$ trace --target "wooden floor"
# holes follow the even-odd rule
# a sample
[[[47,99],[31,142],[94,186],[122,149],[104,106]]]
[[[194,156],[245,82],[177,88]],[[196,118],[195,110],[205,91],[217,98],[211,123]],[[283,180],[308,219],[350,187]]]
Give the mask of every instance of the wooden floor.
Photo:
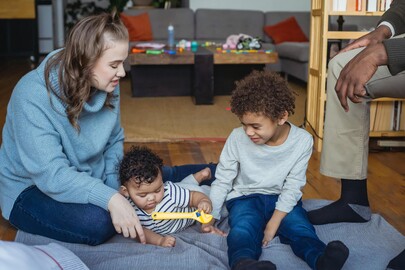
[[[405,233],[405,166],[403,165],[405,160],[405,152],[380,152],[378,153],[371,153],[369,157],[369,165],[368,192],[371,206],[373,211],[380,214],[391,224],[404,235]],[[167,165],[176,165],[192,163],[197,163],[218,162],[219,155],[223,146],[223,142],[189,142],[161,143],[143,143],[159,154]],[[304,190],[304,199],[325,199],[334,200],[338,199],[340,192],[340,184],[338,180],[322,176],[319,172],[319,167],[320,153],[314,152],[310,160],[307,175],[307,184]],[[20,77],[30,69],[30,63],[25,60],[15,60],[11,61],[0,61],[0,127],[2,128],[4,124],[6,112],[6,108],[12,89]],[[0,217],[0,240],[14,240],[16,231],[8,222]],[[132,144],[126,144],[124,148],[128,149]]]

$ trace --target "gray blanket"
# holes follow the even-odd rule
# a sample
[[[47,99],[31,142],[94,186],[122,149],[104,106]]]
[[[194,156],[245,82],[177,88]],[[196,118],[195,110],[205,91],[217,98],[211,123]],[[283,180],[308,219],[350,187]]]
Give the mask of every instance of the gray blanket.
[[[31,245],[46,244],[52,242],[58,243],[66,247],[76,254],[90,269],[134,269],[149,270],[163,269],[167,270],[192,269],[199,270],[228,269],[226,238],[215,235],[199,233],[199,226],[195,225],[175,235],[177,239],[175,248],[166,248],[149,245],[142,245],[118,235],[106,243],[95,247],[79,244],[73,244],[60,242],[47,238],[18,231],[16,241]],[[350,248],[350,255],[343,269],[354,269],[381,270],[386,268],[388,262],[405,248],[405,237],[395,229],[378,214],[373,214],[371,221],[359,224],[351,223],[344,223],[315,226],[320,239],[326,243],[335,240],[341,240]],[[305,262],[295,256],[289,246],[280,243],[277,236],[268,248],[264,249],[261,258],[270,260],[277,265],[277,269],[310,269]],[[327,201],[311,200],[305,200],[304,207],[308,210],[315,209],[327,204]],[[229,227],[225,218],[219,225],[221,229],[227,231]]]

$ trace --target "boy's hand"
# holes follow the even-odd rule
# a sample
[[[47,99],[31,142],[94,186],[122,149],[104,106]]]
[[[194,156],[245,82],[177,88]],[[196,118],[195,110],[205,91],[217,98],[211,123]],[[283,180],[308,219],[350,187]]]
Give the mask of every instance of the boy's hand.
[[[270,222],[269,222],[266,227],[265,231],[264,232],[264,237],[262,241],[262,246],[265,247],[269,244],[274,237],[276,233],[278,226],[275,230],[274,226],[271,225]]]
[[[262,246],[265,247],[267,246],[274,237],[275,236],[278,229],[282,220],[287,214],[287,213],[280,211],[276,209],[273,214],[271,218],[268,222],[264,231],[264,237],[262,241]]]
[[[163,236],[159,242],[159,246],[166,247],[174,247],[175,245],[176,239],[174,237],[170,236]]]
[[[208,223],[204,224],[201,225],[201,232],[206,233],[211,233],[216,234],[222,236],[227,236],[227,234],[213,225],[215,221],[214,219]]]
[[[204,213],[211,213],[212,209],[212,205],[211,201],[207,198],[204,198],[200,200],[198,204],[198,210],[200,211],[204,211]]]

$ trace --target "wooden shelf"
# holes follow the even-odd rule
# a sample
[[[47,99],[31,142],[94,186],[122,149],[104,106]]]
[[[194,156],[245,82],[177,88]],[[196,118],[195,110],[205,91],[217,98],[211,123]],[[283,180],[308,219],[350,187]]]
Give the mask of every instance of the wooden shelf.
[[[356,39],[368,33],[368,31],[361,31],[357,32],[351,31],[328,31],[326,34],[326,38],[329,39]]]
[[[405,131],[371,131],[369,135],[371,137],[404,137],[405,135]]]
[[[362,0],[363,11],[332,11],[332,0],[311,0],[311,21],[310,44],[309,75],[308,75],[306,120],[307,118],[306,129],[314,135],[314,147],[319,153],[322,149],[322,145],[324,121],[326,97],[327,57],[328,41],[333,40],[356,39],[368,33],[367,31],[329,31],[329,26],[330,16],[380,16],[384,13],[380,11],[372,12],[365,11],[366,5],[366,0]],[[369,133],[371,137],[400,137],[405,136],[405,131],[374,131]],[[395,101],[402,99],[382,98],[374,101]],[[350,6],[353,10],[353,5]]]
[[[343,11],[345,12],[339,11],[330,11],[329,14],[331,16],[381,16],[384,12],[379,11],[375,12],[359,11]],[[353,0],[347,0],[350,1],[355,1]]]

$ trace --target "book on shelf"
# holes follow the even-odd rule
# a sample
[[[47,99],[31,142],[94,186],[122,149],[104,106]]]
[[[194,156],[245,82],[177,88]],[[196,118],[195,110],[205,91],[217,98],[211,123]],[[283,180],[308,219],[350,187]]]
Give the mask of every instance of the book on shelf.
[[[378,0],[367,0],[367,4],[366,9],[367,12],[374,12],[378,10]]]
[[[379,0],[379,11],[385,11],[386,1],[384,0]]]
[[[361,11],[362,9],[362,0],[356,0],[355,3],[356,3],[355,10],[356,11]]]
[[[391,4],[392,0],[378,0],[380,1],[379,6],[379,10],[383,12],[389,9]]]
[[[332,0],[332,10],[335,11],[346,11],[347,9],[347,0]]]
[[[393,124],[394,118],[394,102],[388,101],[378,101],[376,105],[376,109],[374,123],[373,127],[374,126],[372,131],[392,131],[394,126],[394,122]],[[370,114],[370,118],[371,120],[371,116]]]
[[[357,2],[359,1],[355,0],[348,0],[347,3],[346,7],[346,11],[357,11]]]
[[[399,108],[399,116],[400,114],[399,123],[399,130],[404,131],[405,131],[405,102],[403,101],[398,102],[400,103]]]
[[[370,131],[374,131],[375,129],[376,114],[377,110],[377,106],[378,102],[371,102],[370,105]]]
[[[392,126],[392,130],[394,131],[398,131],[399,129],[399,121],[400,117],[399,112],[400,112],[399,105],[400,107],[399,101],[394,101],[393,108],[393,113]]]

